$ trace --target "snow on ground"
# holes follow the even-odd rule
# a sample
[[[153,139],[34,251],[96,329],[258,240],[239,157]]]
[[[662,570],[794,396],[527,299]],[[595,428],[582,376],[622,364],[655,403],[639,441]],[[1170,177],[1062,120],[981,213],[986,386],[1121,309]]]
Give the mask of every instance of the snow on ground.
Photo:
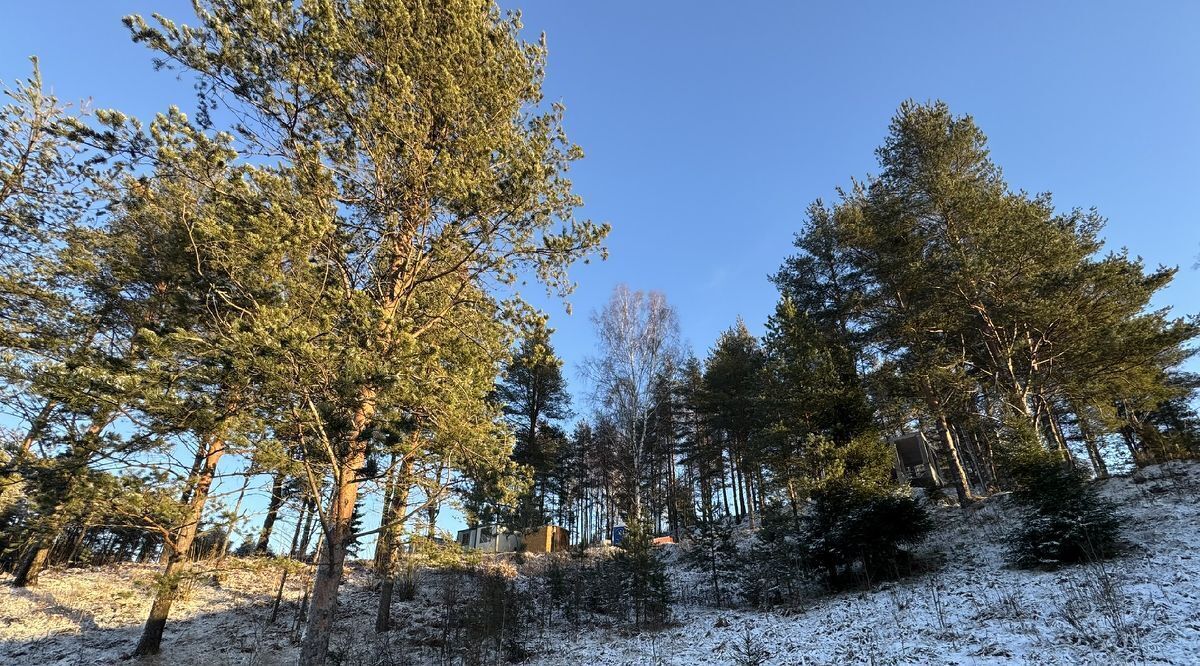
[[[765,652],[769,664],[1001,664],[1102,664],[1129,663],[1200,664],[1200,505],[1200,465],[1173,464],[1145,471],[1143,484],[1126,477],[1105,482],[1101,493],[1117,501],[1128,518],[1126,537],[1138,546],[1120,560],[1053,571],[1015,571],[1004,564],[1005,537],[1013,527],[1013,511],[999,497],[965,516],[955,508],[938,512],[939,526],[922,552],[924,559],[945,561],[941,570],[874,589],[815,598],[806,606],[787,613],[689,607],[676,609],[677,628],[625,640],[589,633],[576,637],[570,650],[542,657],[537,664],[567,664],[583,659],[602,664],[736,664],[739,648],[748,641]]]
[[[1125,535],[1136,546],[1118,560],[1053,571],[1016,571],[1004,565],[1004,546],[1015,519],[1011,507],[997,497],[965,515],[956,509],[938,509],[938,528],[920,554],[925,562],[940,563],[932,572],[865,591],[813,597],[803,607],[766,612],[708,608],[687,603],[675,605],[673,626],[659,632],[638,634],[616,629],[558,629],[545,636],[530,663],[540,666],[563,664],[733,664],[746,644],[764,651],[766,664],[1120,664],[1198,664],[1200,655],[1200,464],[1173,463],[1103,483],[1102,493],[1119,503],[1128,520]],[[18,591],[0,584],[0,664],[110,664],[134,646],[148,606],[155,565],[126,565],[91,569],[53,569],[43,574],[39,588]],[[270,605],[279,581],[279,569],[267,561],[230,559],[219,585],[202,578],[173,610],[164,641],[164,655],[138,664],[291,664],[296,658],[294,610],[303,593],[304,575],[291,577],[279,621],[269,624]],[[439,576],[427,573],[418,600],[397,603],[393,614],[401,628],[381,643],[372,633],[376,600],[365,565],[354,565],[344,586],[334,648],[346,663],[436,664]],[[697,575],[676,562],[671,578],[683,600],[701,583]]]
[[[0,578],[0,664],[108,664],[117,662],[135,646],[153,595],[152,585],[162,566],[155,564],[131,564],[89,568],[52,569],[42,574],[36,588],[14,589],[6,585],[10,577]],[[263,654],[288,650],[287,629],[268,631],[266,622],[279,580],[278,569],[260,561],[228,559],[219,584],[208,577],[194,582],[174,605],[164,641],[167,653],[182,646],[186,657],[147,659],[146,664],[291,663],[261,659]],[[290,599],[302,593],[301,576],[285,590]]]

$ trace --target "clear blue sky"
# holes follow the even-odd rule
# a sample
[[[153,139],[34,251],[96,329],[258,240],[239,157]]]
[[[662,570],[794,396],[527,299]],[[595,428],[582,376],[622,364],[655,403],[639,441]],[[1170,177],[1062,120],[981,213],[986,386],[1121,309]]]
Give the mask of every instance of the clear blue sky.
[[[772,309],[777,294],[766,278],[787,254],[807,203],[875,169],[873,150],[882,141],[890,117],[903,99],[945,99],[957,113],[971,113],[989,136],[994,157],[1016,188],[1053,192],[1059,207],[1096,207],[1111,220],[1106,235],[1113,247],[1127,246],[1152,264],[1181,265],[1181,275],[1161,301],[1189,314],[1200,311],[1200,275],[1192,268],[1200,247],[1200,22],[1200,3],[1030,2],[844,2],[802,3],[566,2],[545,0],[522,4],[528,30],[546,30],[551,53],[546,93],[567,103],[567,131],[588,153],[574,174],[591,216],[613,223],[610,262],[581,272],[577,310],[586,314],[618,282],[663,289],[680,310],[685,334],[701,355],[739,313],[757,331]],[[587,320],[560,321],[560,351],[570,360],[591,349]]]
[[[572,172],[588,216],[613,224],[608,262],[578,268],[574,317],[552,307],[558,349],[576,382],[575,366],[593,347],[588,313],[605,300],[616,282],[664,291],[680,312],[685,337],[701,356],[739,314],[758,332],[777,296],[766,277],[779,266],[809,202],[875,169],[873,150],[884,137],[888,120],[902,99],[945,99],[957,113],[971,113],[991,139],[992,154],[1016,188],[1053,192],[1059,207],[1097,207],[1110,221],[1106,235],[1112,247],[1126,246],[1152,264],[1179,265],[1182,273],[1159,301],[1182,314],[1200,312],[1200,274],[1194,268],[1200,241],[1200,2],[759,2],[733,3],[513,0],[502,4],[522,9],[530,36],[546,31],[550,49],[546,97],[566,103],[568,134],[588,155]],[[95,104],[147,117],[173,103],[192,109],[190,86],[153,70],[147,50],[130,42],[120,21],[122,14],[161,12],[186,21],[191,6],[178,0],[154,2],[45,0],[6,3],[0,23],[0,77],[8,82],[27,73],[26,56],[41,55],[44,78],[63,99],[93,98]]]

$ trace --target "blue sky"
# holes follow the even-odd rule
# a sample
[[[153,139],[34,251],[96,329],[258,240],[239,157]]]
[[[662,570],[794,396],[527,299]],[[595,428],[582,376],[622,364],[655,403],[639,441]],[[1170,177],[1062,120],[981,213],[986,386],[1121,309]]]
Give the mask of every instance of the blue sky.
[[[1200,311],[1200,275],[1193,269],[1200,242],[1200,59],[1200,3],[1024,3],[876,2],[802,3],[564,2],[545,0],[523,4],[526,27],[547,32],[550,50],[547,95],[567,103],[567,130],[589,155],[574,174],[590,215],[613,223],[610,261],[579,272],[578,312],[587,313],[618,282],[662,289],[679,308],[685,334],[701,355],[739,313],[758,331],[777,295],[765,277],[778,267],[811,199],[834,197],[834,188],[875,170],[874,149],[883,139],[889,118],[903,99],[944,99],[958,113],[971,113],[990,138],[993,155],[1015,188],[1053,192],[1059,207],[1096,207],[1111,220],[1106,235],[1113,247],[1127,246],[1152,264],[1180,265],[1184,271],[1160,301],[1188,314]],[[558,322],[560,351],[571,360],[591,349],[587,317]]]
[[[943,99],[958,113],[971,113],[990,138],[992,153],[1015,188],[1054,192],[1058,207],[1095,207],[1111,221],[1105,234],[1112,248],[1125,246],[1151,264],[1179,265],[1182,273],[1158,301],[1181,314],[1200,312],[1200,273],[1193,268],[1200,245],[1200,2],[758,2],[730,3],[531,0],[502,4],[521,8],[530,37],[546,31],[550,50],[546,97],[566,103],[568,135],[588,154],[571,172],[587,216],[612,223],[609,261],[578,268],[573,317],[556,305],[550,309],[558,348],[575,383],[577,363],[593,349],[589,312],[603,302],[617,283],[664,291],[680,313],[685,338],[701,356],[738,315],[759,332],[777,297],[767,278],[788,253],[808,202],[875,170],[874,151],[900,101]],[[147,50],[130,42],[120,20],[123,14],[161,12],[186,22],[191,5],[177,0],[154,2],[46,0],[6,4],[0,24],[0,79],[11,81],[28,73],[27,56],[40,55],[44,80],[64,99],[92,98],[93,104],[147,117],[173,103],[192,109],[191,87],[170,73],[153,71]]]

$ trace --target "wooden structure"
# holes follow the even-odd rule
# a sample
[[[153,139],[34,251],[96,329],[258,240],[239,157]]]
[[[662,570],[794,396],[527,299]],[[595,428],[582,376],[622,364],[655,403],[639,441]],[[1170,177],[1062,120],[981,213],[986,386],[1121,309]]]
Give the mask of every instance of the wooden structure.
[[[569,549],[569,532],[564,527],[547,525],[526,531],[523,537],[523,551],[531,553],[547,553],[564,551]]]
[[[893,447],[895,456],[894,469],[898,482],[921,486],[931,485],[937,487],[944,485],[935,450],[925,436],[920,431],[891,438],[888,443]]]

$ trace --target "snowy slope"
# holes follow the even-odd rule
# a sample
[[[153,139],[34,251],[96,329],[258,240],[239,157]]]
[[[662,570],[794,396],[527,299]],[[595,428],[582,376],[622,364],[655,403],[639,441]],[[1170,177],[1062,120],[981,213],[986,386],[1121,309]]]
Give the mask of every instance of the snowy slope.
[[[738,647],[748,642],[769,654],[764,664],[907,663],[982,664],[1091,664],[1136,663],[1200,664],[1200,474],[1200,466],[1175,464],[1146,470],[1144,484],[1125,477],[1106,481],[1102,493],[1118,502],[1129,519],[1126,536],[1140,546],[1119,560],[1050,572],[1018,571],[1004,566],[1004,541],[1013,524],[1012,509],[995,500],[966,516],[954,508],[939,512],[939,527],[922,553],[925,559],[941,558],[946,564],[937,572],[863,592],[821,597],[791,614],[688,608],[677,609],[678,627],[655,635],[619,641],[603,635],[580,635],[569,654],[543,657],[537,664],[568,664],[584,658],[600,663],[735,664]]]
[[[805,607],[766,613],[676,605],[674,626],[657,633],[636,635],[623,630],[552,628],[535,642],[532,664],[736,664],[740,646],[762,650],[767,664],[1027,664],[1200,663],[1200,465],[1178,463],[1144,470],[1140,479],[1125,477],[1104,482],[1102,493],[1118,502],[1129,521],[1125,533],[1137,546],[1117,561],[1050,572],[1017,571],[1004,565],[1004,542],[1013,525],[1012,509],[998,498],[965,515],[956,509],[938,510],[938,528],[921,554],[927,562],[941,562],[934,572],[867,591],[815,597]],[[43,574],[41,586],[33,591],[0,587],[0,664],[108,664],[133,647],[148,605],[148,588],[157,567],[129,565],[111,568],[54,570]],[[303,593],[303,576],[288,582],[281,619],[273,625],[266,622],[279,573],[267,561],[229,560],[222,584],[197,583],[188,598],[178,603],[167,629],[163,656],[140,664],[287,664],[296,661],[293,606]],[[437,664],[439,576],[427,573],[417,600],[397,603],[394,617],[401,628],[380,642],[372,632],[376,600],[365,566],[353,566],[343,591],[335,646],[346,663]],[[687,599],[699,576],[676,562],[671,575],[681,598]]]

